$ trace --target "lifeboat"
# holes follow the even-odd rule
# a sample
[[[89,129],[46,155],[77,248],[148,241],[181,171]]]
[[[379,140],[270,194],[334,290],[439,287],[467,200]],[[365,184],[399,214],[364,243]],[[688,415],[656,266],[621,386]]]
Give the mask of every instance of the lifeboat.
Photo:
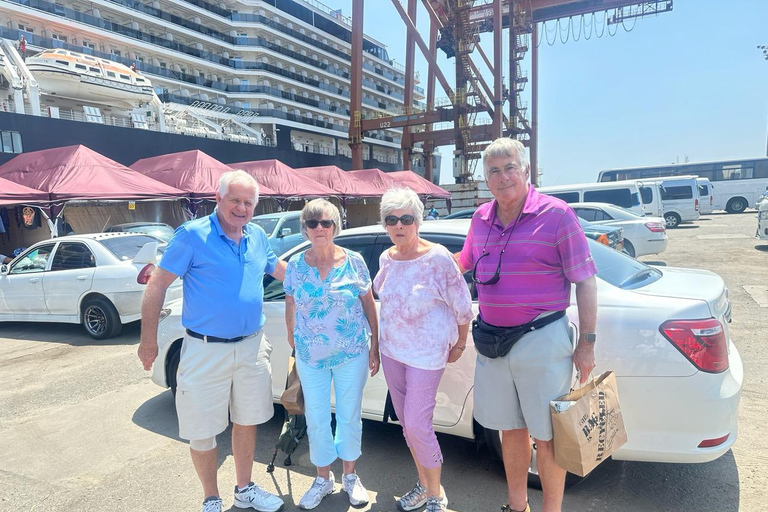
[[[134,107],[141,103],[150,102],[156,97],[150,80],[137,72],[120,63],[63,49],[50,49],[26,58],[26,65],[38,83],[41,91],[46,94],[67,98],[129,107]]]

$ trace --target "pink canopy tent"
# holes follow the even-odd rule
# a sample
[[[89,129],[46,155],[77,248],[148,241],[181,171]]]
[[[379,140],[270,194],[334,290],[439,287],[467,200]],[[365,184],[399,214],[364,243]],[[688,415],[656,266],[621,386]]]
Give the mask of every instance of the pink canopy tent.
[[[49,193],[51,201],[62,201],[80,199],[109,200],[128,199],[175,198],[186,196],[185,192],[152,179],[95,152],[83,145],[75,145],[20,154],[0,167],[0,177]]]
[[[377,196],[381,196],[388,190],[396,186],[396,182],[389,174],[375,168],[373,169],[368,169],[352,171],[347,172],[349,175],[361,181],[365,182],[367,186],[371,187],[377,191]]]
[[[0,205],[10,205],[24,203],[38,203],[48,201],[49,197],[48,193],[25,186],[6,179],[0,178]]]
[[[286,198],[293,197],[327,197],[340,195],[340,193],[298,172],[276,159],[234,163],[230,167],[244,170],[253,176],[260,184],[274,191],[276,195]]]
[[[221,175],[234,169],[199,150],[183,151],[139,160],[130,166],[131,169],[160,182],[188,193],[189,197],[196,199],[214,199],[218,188],[218,183]],[[265,186],[260,186],[260,196],[273,196],[277,195],[274,191]]]
[[[410,188],[419,195],[425,196],[433,198],[447,199],[451,199],[451,193],[425,179],[412,171],[398,171],[387,174],[398,183],[406,186]]]
[[[336,191],[342,198],[357,197],[380,197],[382,194],[377,188],[353,176],[348,172],[343,170],[336,166],[322,166],[318,167],[309,167],[296,169],[296,172],[309,177],[318,182]]]

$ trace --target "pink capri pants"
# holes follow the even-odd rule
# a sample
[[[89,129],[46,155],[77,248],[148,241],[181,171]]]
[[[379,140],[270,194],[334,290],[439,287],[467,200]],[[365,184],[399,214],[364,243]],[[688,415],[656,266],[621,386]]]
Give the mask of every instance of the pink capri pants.
[[[440,467],[443,459],[433,426],[433,415],[436,402],[436,394],[439,383],[444,372],[444,368],[437,370],[426,370],[415,368],[386,356],[382,355],[382,367],[395,411],[403,430],[404,437],[408,446],[413,452],[419,464],[423,467],[429,469]]]

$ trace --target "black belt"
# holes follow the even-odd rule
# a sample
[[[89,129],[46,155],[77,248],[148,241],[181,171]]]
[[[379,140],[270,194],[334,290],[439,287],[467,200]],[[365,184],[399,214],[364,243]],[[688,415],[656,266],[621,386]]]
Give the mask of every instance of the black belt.
[[[186,328],[186,332],[189,336],[209,342],[220,343],[231,343],[238,342],[252,335],[248,335],[231,338],[222,338],[208,335],[204,335],[196,332]]]

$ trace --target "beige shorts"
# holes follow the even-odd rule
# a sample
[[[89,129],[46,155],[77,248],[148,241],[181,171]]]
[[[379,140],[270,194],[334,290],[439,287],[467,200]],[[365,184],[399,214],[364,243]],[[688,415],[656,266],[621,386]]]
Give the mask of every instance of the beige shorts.
[[[177,380],[176,406],[179,424],[179,437],[189,440],[201,440],[215,436],[226,429],[230,418],[232,422],[241,425],[255,425],[267,422],[273,415],[273,405],[270,357],[272,346],[261,330],[254,335],[235,343],[210,343],[185,335],[181,351]]]
[[[477,354],[474,384],[474,417],[485,428],[496,430],[510,430],[527,428],[531,436],[542,441],[552,440],[553,435],[550,414],[550,401],[558,398],[568,392],[573,381],[574,371],[572,359],[574,346],[573,331],[569,326],[568,318],[564,317],[542,328],[526,334],[517,342],[506,356],[494,359]]]

